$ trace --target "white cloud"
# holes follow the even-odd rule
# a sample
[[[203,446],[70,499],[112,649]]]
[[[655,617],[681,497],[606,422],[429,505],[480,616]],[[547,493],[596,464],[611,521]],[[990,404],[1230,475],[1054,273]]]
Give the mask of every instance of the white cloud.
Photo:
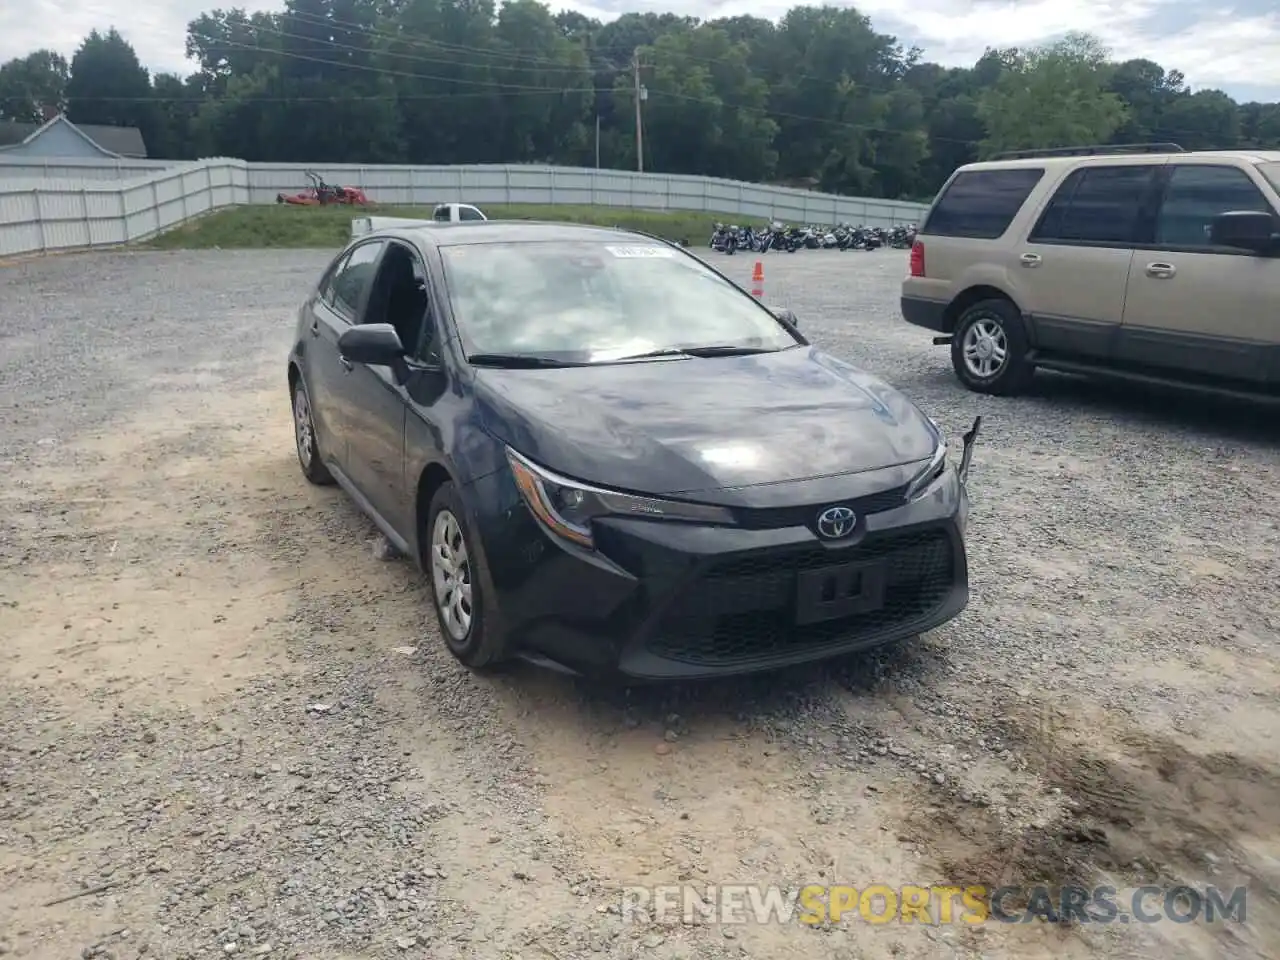
[[[184,59],[187,24],[201,14],[216,8],[242,7],[251,12],[283,8],[279,0],[154,0],[145,3],[134,0],[91,0],[87,2],[63,0],[14,0],[0,3],[0,61],[23,55],[37,48],[51,48],[69,58],[92,29],[105,30],[113,26],[133,45],[144,65],[154,72],[190,72],[193,65]]]
[[[1183,72],[1193,85],[1262,89],[1280,100],[1280,11],[1273,0],[1236,0],[1226,5],[1202,6],[1179,0],[915,0],[863,0],[853,5],[871,18],[875,27],[923,48],[927,58],[949,65],[970,65],[987,46],[1032,45],[1076,29],[1096,34],[1120,57],[1146,57]],[[153,0],[146,4],[121,0],[96,0],[72,4],[62,0],[17,1],[0,6],[0,61],[45,45],[70,55],[91,29],[115,26],[135,47],[145,65],[154,70],[186,72],[191,66],[184,58],[186,25],[191,19],[216,6],[242,6],[251,11],[282,8],[280,0]],[[608,20],[621,10],[670,11],[707,18],[748,14],[776,19],[794,4],[788,0],[553,0],[551,6],[572,8]]]
[[[1111,44],[1118,54],[1128,57],[1145,57],[1180,70],[1198,86],[1258,85],[1274,89],[1274,97],[1280,100],[1280,11],[1249,17],[1241,17],[1228,10],[1203,10],[1203,20],[1176,33],[1158,38],[1128,39],[1115,38]]]

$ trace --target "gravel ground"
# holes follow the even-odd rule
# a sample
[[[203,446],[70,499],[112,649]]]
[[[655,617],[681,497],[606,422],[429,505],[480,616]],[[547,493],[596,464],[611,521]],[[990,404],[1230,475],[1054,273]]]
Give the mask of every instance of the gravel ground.
[[[897,317],[902,253],[766,256],[766,299],[793,308],[816,343],[886,376],[957,436],[978,413],[988,418],[974,466],[970,609],[942,630],[886,652],[762,679],[632,691],[593,688],[528,668],[482,680],[457,667],[442,649],[419,579],[407,562],[379,560],[372,528],[339,493],[310,488],[297,472],[283,379],[295,307],[328,258],[323,252],[120,254],[54,258],[0,270],[0,731],[0,953],[19,957],[600,958],[1264,957],[1280,955],[1280,599],[1280,458],[1274,413],[1042,375],[1028,398],[982,399],[955,384],[945,352]],[[1091,925],[673,925],[622,922],[618,888],[635,883],[1063,883],[1249,885],[1246,923]],[[745,284],[752,258],[715,259]]]

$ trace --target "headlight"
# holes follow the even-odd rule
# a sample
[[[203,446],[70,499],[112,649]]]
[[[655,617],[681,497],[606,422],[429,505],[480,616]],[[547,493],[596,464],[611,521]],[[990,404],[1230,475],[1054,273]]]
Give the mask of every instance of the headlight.
[[[947,466],[947,445],[945,439],[940,438],[938,444],[927,466],[910,482],[906,494],[906,500],[911,501],[923,495],[945,471]]]
[[[552,532],[573,543],[589,549],[594,547],[591,525],[593,519],[604,516],[628,516],[658,520],[727,525],[733,524],[733,516],[725,507],[643,497],[589,486],[557,475],[533,463],[508,447],[506,453],[519,491],[532,512]]]

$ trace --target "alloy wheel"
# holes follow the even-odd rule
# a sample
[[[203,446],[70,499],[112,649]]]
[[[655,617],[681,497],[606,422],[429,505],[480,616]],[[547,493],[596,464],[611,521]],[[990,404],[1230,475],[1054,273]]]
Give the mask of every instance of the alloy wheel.
[[[973,376],[980,379],[990,379],[1000,372],[1004,366],[1008,355],[1008,343],[1004,328],[996,320],[984,317],[971,324],[965,332],[962,343],[963,361],[968,372]]]

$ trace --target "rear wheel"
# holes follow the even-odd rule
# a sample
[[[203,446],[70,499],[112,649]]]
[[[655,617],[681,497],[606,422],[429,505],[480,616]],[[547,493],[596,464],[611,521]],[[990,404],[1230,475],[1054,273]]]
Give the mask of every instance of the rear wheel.
[[[1002,299],[990,299],[976,303],[965,310],[958,321],[951,345],[952,364],[958,378],[971,391],[996,395],[1014,395],[1026,389],[1034,373],[1034,365],[1027,360],[1028,345],[1020,312],[1012,302]]]
[[[478,574],[485,569],[485,560],[468,528],[465,511],[453,483],[445,482],[431,500],[425,529],[428,539],[427,567],[439,626],[448,650],[464,665],[477,670],[495,667],[506,659],[507,653],[502,639],[492,627],[488,601]]]

